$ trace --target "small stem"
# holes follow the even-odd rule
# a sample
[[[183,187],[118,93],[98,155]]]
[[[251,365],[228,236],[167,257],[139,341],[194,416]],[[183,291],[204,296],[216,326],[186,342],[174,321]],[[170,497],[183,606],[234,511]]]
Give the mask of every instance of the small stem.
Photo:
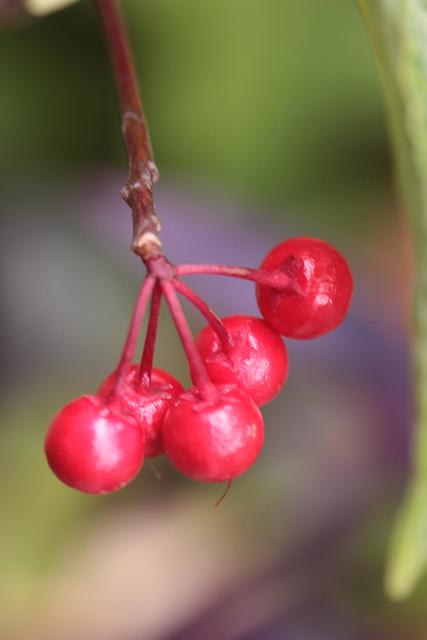
[[[278,289],[286,289],[290,291],[298,293],[298,289],[292,277],[280,271],[271,272],[243,267],[223,265],[207,264],[182,264],[175,267],[174,272],[176,276],[191,275],[217,275],[243,279],[253,281],[259,284]]]
[[[129,326],[127,335],[120,359],[116,371],[115,383],[109,397],[117,395],[128,372],[134,356],[139,333],[142,321],[147,305],[155,284],[155,280],[153,276],[149,275],[145,279],[140,289]]]
[[[122,128],[129,159],[129,173],[127,181],[122,190],[122,196],[132,210],[133,228],[132,250],[145,260],[162,253],[160,240],[157,235],[160,230],[160,223],[155,213],[152,189],[159,176],[153,157],[149,134],[139,90],[128,36],[117,0],[92,0],[99,15],[110,56],[122,115]]]
[[[154,352],[158,326],[159,315],[162,292],[159,283],[157,282],[154,288],[152,297],[148,324],[141,362],[138,371],[136,379],[136,386],[140,385],[146,389],[150,388]]]
[[[229,479],[230,480],[227,480],[226,488],[220,497],[216,502],[213,509],[217,509],[222,503],[225,499],[229,492],[231,488],[233,480]]]
[[[211,400],[217,397],[217,391],[209,378],[206,368],[195,343],[193,336],[189,327],[174,287],[169,281],[162,281],[161,286],[177,330],[189,363],[190,372],[193,384],[198,388],[201,396],[204,400]]]
[[[208,304],[203,301],[194,291],[183,282],[178,280],[174,280],[173,284],[178,292],[180,293],[196,307],[205,318],[217,335],[222,345],[222,347],[225,353],[229,352],[232,345],[230,335],[221,320]]]

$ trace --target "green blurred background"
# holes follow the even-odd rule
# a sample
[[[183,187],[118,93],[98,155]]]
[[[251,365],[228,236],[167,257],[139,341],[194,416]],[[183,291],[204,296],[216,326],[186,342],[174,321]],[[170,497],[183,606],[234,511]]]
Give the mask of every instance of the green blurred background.
[[[370,42],[355,3],[336,0],[290,2],[281,0],[124,0],[122,4],[129,25],[161,182],[156,190],[167,249],[172,260],[234,262],[256,266],[271,245],[291,234],[317,235],[338,245],[349,258],[355,275],[356,295],[347,323],[335,333],[314,343],[290,344],[291,376],[280,398],[264,410],[269,432],[264,453],[255,468],[237,482],[219,510],[211,509],[222,487],[196,485],[177,476],[164,460],[159,461],[160,482],[148,464],[134,484],[116,495],[98,498],[78,494],[60,485],[47,468],[43,454],[43,437],[52,415],[71,397],[95,390],[117,360],[141,274],[138,262],[129,252],[130,217],[118,194],[127,169],[110,69],[96,17],[88,1],[38,19],[11,15],[0,2],[0,202],[2,218],[2,323],[0,491],[2,514],[0,533],[0,638],[25,640],[147,640],[159,638],[330,640],[420,640],[427,635],[426,585],[405,605],[388,604],[382,593],[382,564],[392,516],[407,475],[411,410],[407,320],[411,270],[404,220],[392,188],[392,170],[380,84]],[[196,289],[222,313],[257,312],[248,283],[200,282]],[[163,316],[156,362],[188,381],[184,359],[168,316]],[[202,325],[198,317],[188,314],[195,331]]]

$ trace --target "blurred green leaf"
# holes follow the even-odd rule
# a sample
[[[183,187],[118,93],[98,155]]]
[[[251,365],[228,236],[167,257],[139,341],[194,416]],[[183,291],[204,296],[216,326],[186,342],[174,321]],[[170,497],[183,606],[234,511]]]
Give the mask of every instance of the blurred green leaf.
[[[192,0],[153,2],[130,0],[123,5],[128,13],[129,23],[136,36],[134,41],[155,152],[161,167],[175,167],[227,183],[249,195],[255,194],[266,202],[282,201],[299,212],[315,212],[347,229],[353,220],[359,221],[368,201],[382,197],[386,180],[387,151],[380,96],[368,42],[354,5],[338,0],[328,0],[326,4],[303,0],[296,3],[271,0],[262,3],[251,0]]]
[[[391,540],[385,583],[388,594],[395,599],[402,599],[410,594],[427,565],[427,0],[359,0],[381,65],[389,110],[391,127],[400,179],[409,206],[416,258],[417,278],[414,300],[414,355],[416,374],[417,429],[413,478],[401,508]]]

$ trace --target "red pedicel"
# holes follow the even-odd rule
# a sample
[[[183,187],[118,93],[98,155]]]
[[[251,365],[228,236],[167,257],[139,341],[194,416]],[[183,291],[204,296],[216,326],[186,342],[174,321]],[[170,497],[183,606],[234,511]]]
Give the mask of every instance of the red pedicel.
[[[162,431],[163,420],[167,410],[173,401],[177,399],[183,390],[182,384],[167,372],[153,367],[150,385],[148,389],[142,385],[138,385],[136,379],[139,367],[133,364],[122,385],[117,400],[118,405],[123,413],[130,415],[141,426],[145,439],[145,457],[151,457],[163,454]],[[101,397],[106,397],[112,392],[116,378],[116,372],[113,372],[102,384],[98,392]]]
[[[314,338],[330,331],[342,322],[349,308],[353,290],[353,282],[351,272],[345,259],[332,245],[314,238],[299,237],[285,241],[273,248],[262,263],[260,269],[269,272],[280,271],[291,277],[291,288],[282,290],[258,284],[256,290],[258,304],[262,314],[270,326],[284,336],[302,339]]]
[[[65,405],[52,421],[45,439],[45,451],[50,467],[60,480],[70,487],[85,492],[95,494],[109,493],[120,489],[130,482],[138,473],[144,461],[144,438],[140,427],[130,418],[122,415],[114,408],[107,406],[99,397],[86,395],[78,398]]]
[[[239,315],[222,318],[221,320],[230,338],[230,345],[224,345],[211,325],[206,326],[197,337],[197,345],[206,366],[210,379],[216,384],[229,384],[236,383],[244,392],[248,394],[257,405],[262,405],[271,401],[281,389],[288,375],[288,359],[287,350],[281,337],[276,331],[272,330],[264,320],[254,317]]]
[[[216,482],[229,481],[242,474],[253,464],[263,445],[264,433],[263,420],[260,412],[254,402],[234,385],[217,387],[218,396],[210,400],[202,400],[196,390],[185,392],[170,408],[165,419],[163,429],[163,439],[165,452],[176,469],[189,478],[202,482]]]

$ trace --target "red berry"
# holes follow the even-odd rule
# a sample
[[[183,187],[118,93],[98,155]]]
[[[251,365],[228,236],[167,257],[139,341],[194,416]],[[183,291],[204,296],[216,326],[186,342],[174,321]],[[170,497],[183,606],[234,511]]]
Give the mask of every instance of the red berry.
[[[200,333],[197,339],[197,345],[207,368],[210,379],[216,384],[236,384],[259,405],[265,404],[274,398],[284,383],[288,373],[288,360],[287,351],[282,339],[278,333],[270,328],[264,320],[254,317],[236,315],[221,319],[230,337],[230,347],[225,351],[217,334],[209,324]]]
[[[116,491],[130,482],[140,470],[144,459],[144,439],[140,428],[133,420],[118,413],[116,409],[106,406],[100,398],[88,395],[80,397],[65,405],[52,421],[45,440],[45,451],[50,467],[60,480],[71,487],[87,493],[100,494]]]
[[[183,394],[171,407],[165,419],[163,430],[163,437],[165,452],[177,470],[189,478],[202,482],[219,482],[233,479],[246,471],[254,462],[262,447],[264,435],[263,420],[259,410],[253,401],[236,387],[231,385],[217,387],[219,397],[208,401],[201,399],[196,391],[191,390]]]
[[[346,260],[332,245],[314,238],[299,237],[287,240],[276,246],[266,257],[261,265],[260,269],[271,272],[280,271],[288,275],[296,290],[281,290],[258,284],[256,288],[258,305],[265,319],[271,327],[283,335],[294,338],[304,339],[317,337],[335,328],[344,319],[349,307],[353,290],[352,276]]]
[[[172,375],[160,369],[153,369],[149,390],[137,384],[136,379],[139,366],[134,364],[129,372],[117,399],[121,412],[130,415],[142,429],[145,439],[145,457],[152,457],[163,453],[162,430],[164,415],[171,404],[182,393],[183,387]],[[102,397],[108,396],[112,390],[116,379],[116,372],[113,372],[103,383],[97,393]]]

